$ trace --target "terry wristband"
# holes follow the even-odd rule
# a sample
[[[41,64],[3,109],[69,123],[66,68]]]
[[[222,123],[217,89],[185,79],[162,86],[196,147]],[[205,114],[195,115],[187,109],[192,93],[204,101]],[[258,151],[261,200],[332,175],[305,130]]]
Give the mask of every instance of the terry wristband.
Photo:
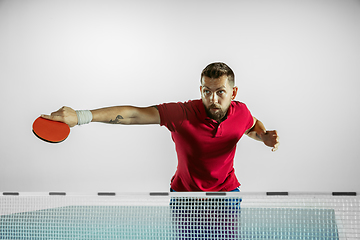
[[[91,111],[89,110],[76,110],[77,117],[78,119],[78,123],[76,124],[80,125],[87,124],[91,122],[93,117]]]

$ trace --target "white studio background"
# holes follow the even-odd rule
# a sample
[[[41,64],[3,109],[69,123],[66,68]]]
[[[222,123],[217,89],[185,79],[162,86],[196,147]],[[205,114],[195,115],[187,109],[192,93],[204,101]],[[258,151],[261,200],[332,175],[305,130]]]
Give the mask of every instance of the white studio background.
[[[242,191],[252,192],[257,191],[360,191],[360,142],[358,124],[360,113],[360,0],[325,0],[193,1],[128,1],[0,0],[0,7],[0,131],[0,191],[67,191],[76,192],[103,191],[126,192],[168,191],[170,180],[176,169],[177,161],[173,142],[167,128],[158,126],[126,126],[95,123],[73,128],[67,140],[58,144],[50,144],[37,139],[31,131],[32,123],[41,113],[49,114],[65,105],[79,110],[118,105],[148,106],[171,101],[183,101],[199,98],[199,78],[202,69],[211,62],[224,61],[234,70],[239,91],[237,100],[245,102],[255,117],[261,120],[267,128],[278,130],[281,142],[279,150],[273,153],[261,143],[244,136],[239,142],[235,161],[236,173],[242,185]]]

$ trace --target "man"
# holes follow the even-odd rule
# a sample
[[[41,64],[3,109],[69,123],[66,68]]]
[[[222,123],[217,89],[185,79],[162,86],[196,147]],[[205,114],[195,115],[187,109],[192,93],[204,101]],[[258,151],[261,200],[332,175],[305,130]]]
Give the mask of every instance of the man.
[[[253,138],[262,142],[276,151],[279,145],[279,138],[276,131],[267,131],[262,123],[251,115],[245,104],[234,100],[237,94],[238,89],[235,85],[233,72],[225,63],[211,63],[202,71],[200,91],[202,99],[179,103],[167,103],[143,108],[131,106],[120,106],[104,108],[88,111],[75,111],[68,107],[63,107],[50,115],[43,115],[44,118],[67,123],[71,127],[80,124],[92,122],[100,122],[118,124],[159,124],[168,128],[171,132],[178,158],[178,165],[177,170],[171,181],[171,191],[236,191],[240,185],[234,173],[233,164],[237,143],[244,133]]]

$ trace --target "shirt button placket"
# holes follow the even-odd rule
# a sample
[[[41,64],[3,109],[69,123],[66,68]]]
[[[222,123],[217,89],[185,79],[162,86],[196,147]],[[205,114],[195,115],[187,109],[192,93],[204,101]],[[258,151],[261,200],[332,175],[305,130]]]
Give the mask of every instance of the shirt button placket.
[[[216,134],[215,137],[220,137],[222,134],[222,128],[220,123],[217,128]]]

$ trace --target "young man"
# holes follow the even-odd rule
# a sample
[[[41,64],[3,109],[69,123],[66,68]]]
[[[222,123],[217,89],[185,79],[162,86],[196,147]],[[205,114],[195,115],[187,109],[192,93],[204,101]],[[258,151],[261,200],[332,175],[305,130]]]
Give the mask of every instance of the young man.
[[[276,151],[279,145],[279,138],[276,131],[267,131],[262,123],[251,115],[245,104],[234,100],[238,90],[234,83],[234,73],[225,63],[211,63],[202,71],[200,91],[202,99],[179,103],[167,103],[144,108],[129,106],[120,106],[104,108],[88,111],[75,111],[68,107],[64,107],[48,115],[43,115],[44,118],[67,123],[71,127],[91,122],[100,122],[118,124],[159,124],[166,127],[170,130],[175,145],[178,158],[178,165],[177,170],[171,181],[171,191],[235,191],[240,185],[234,173],[233,164],[237,143],[244,133],[253,138],[262,142]]]

